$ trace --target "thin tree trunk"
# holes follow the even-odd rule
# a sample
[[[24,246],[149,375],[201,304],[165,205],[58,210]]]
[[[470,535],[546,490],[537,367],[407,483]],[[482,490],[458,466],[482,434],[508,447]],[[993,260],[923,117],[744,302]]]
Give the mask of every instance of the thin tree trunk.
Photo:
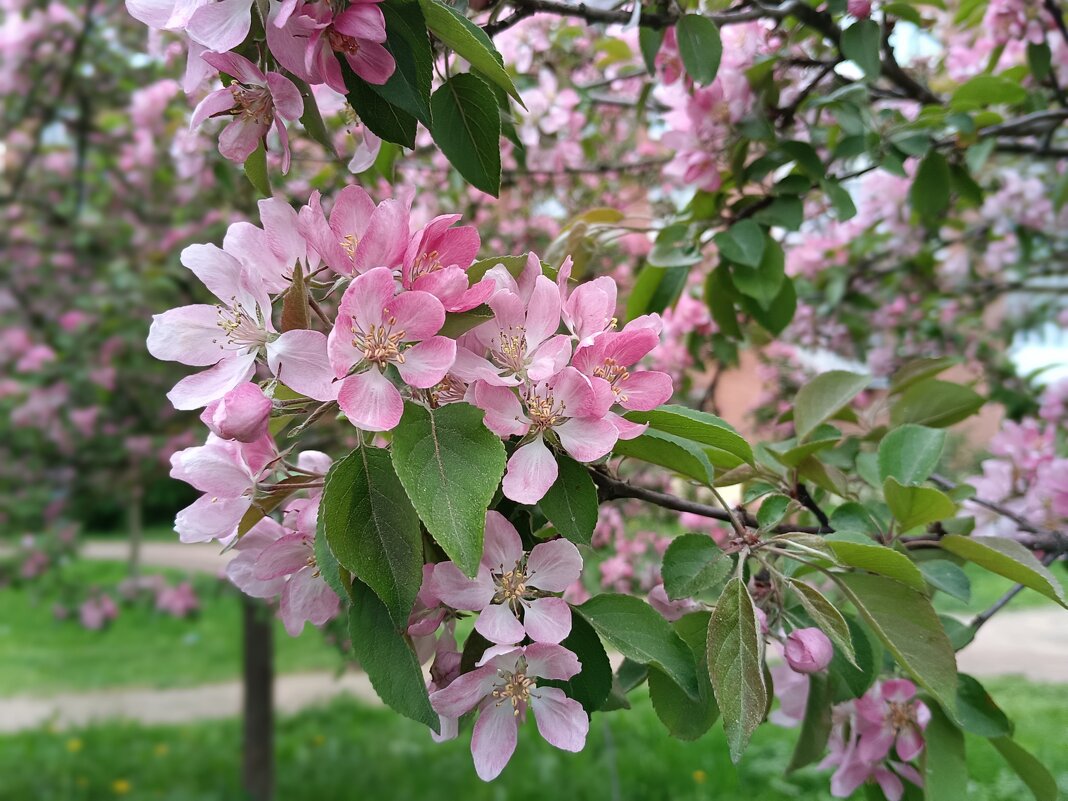
[[[263,603],[242,594],[244,655],[243,750],[242,785],[251,801],[272,801],[274,790],[273,685],[273,631],[271,613]]]
[[[143,490],[139,476],[135,469],[132,473],[130,487],[130,496],[127,511],[127,527],[129,542],[128,571],[130,579],[138,579],[141,565],[141,554],[143,539]]]

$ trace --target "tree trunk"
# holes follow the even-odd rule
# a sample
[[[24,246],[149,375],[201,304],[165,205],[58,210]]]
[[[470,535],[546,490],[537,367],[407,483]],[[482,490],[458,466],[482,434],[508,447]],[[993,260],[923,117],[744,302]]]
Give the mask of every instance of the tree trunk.
[[[135,469],[131,475],[129,503],[127,509],[127,528],[129,541],[128,574],[131,579],[138,579],[140,571],[143,536],[143,491],[140,478]]]
[[[251,801],[271,801],[274,790],[273,689],[273,622],[269,609],[260,602],[242,594],[244,655],[243,682],[244,690],[243,713],[243,750],[242,785]]]

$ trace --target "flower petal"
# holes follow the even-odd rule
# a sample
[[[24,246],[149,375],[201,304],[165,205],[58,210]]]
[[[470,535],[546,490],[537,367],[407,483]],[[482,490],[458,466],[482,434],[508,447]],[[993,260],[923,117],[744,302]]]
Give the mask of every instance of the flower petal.
[[[502,483],[502,489],[505,496],[514,501],[525,504],[534,504],[541,500],[557,478],[558,468],[555,458],[539,434],[533,441],[518,448],[510,458],[507,464],[507,471]]]
[[[580,577],[583,562],[580,553],[573,543],[565,539],[558,539],[539,543],[531,550],[527,565],[528,585],[549,592],[562,592]]]
[[[572,457],[581,462],[592,462],[610,452],[618,440],[618,430],[608,420],[592,418],[573,418],[555,429],[564,448]]]
[[[339,390],[337,400],[350,422],[358,428],[369,431],[391,431],[400,421],[403,411],[403,400],[397,388],[376,368],[345,378]]]
[[[446,687],[430,694],[431,706],[438,714],[458,718],[475,708],[491,691],[497,675],[496,666],[488,665],[481,668],[477,668],[456,678]]]
[[[492,572],[501,573],[512,571],[524,555],[524,551],[521,538],[512,523],[499,512],[490,509],[486,514],[484,547],[481,563]]]
[[[275,377],[295,392],[320,401],[335,400],[340,386],[334,382],[334,373],[327,354],[327,337],[320,332],[308,329],[288,331],[266,346],[268,364]]]
[[[491,604],[483,608],[478,617],[475,624],[475,629],[490,642],[507,645],[515,644],[523,640],[525,633],[524,626],[516,617],[510,606],[506,604]]]
[[[283,536],[264,549],[256,561],[253,576],[262,582],[296,573],[308,565],[308,558],[313,554],[311,537],[297,533],[292,533]]]
[[[589,719],[580,703],[568,697],[558,688],[536,688],[531,695],[531,705],[539,732],[545,740],[552,745],[565,751],[578,752],[583,749],[589,727]]]
[[[551,596],[536,599],[525,606],[523,625],[528,636],[535,642],[558,644],[571,633],[572,619],[570,606],[562,598]]]
[[[558,680],[567,680],[578,674],[581,670],[581,664],[575,654],[566,648],[557,644],[541,643],[535,643],[525,648],[524,654],[528,667],[528,674],[543,678]]]
[[[219,325],[220,319],[218,309],[205,303],[175,308],[154,316],[147,340],[147,349],[153,357],[166,361],[175,361],[192,366],[206,366],[215,364],[228,354],[221,344],[225,339]]]
[[[175,409],[186,410],[200,408],[220,398],[240,384],[250,379],[255,369],[256,353],[232,353],[209,369],[187,377],[178,382],[167,395]]]
[[[518,720],[509,704],[499,704],[488,698],[481,708],[478,720],[475,724],[471,744],[472,754],[477,775],[484,781],[491,781],[501,773],[514,752],[517,742]]]
[[[489,570],[481,565],[474,579],[468,578],[453,562],[442,562],[436,564],[429,582],[430,591],[445,604],[457,610],[481,611],[490,603],[495,592],[495,587]]]

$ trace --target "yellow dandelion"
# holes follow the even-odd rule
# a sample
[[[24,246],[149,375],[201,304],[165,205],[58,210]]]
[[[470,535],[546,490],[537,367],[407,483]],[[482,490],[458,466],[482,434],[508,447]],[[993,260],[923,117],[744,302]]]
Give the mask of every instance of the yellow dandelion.
[[[111,785],[112,791],[117,795],[126,795],[131,791],[132,785],[128,780],[120,778],[113,781]]]
[[[71,754],[80,752],[83,748],[83,741],[78,738],[72,738],[66,741],[66,748]]]
[[[157,757],[161,757],[166,756],[169,752],[169,746],[165,743],[160,743],[155,746],[154,751],[154,755]]]
[[[707,773],[703,770],[698,769],[698,770],[693,771],[692,775],[693,781],[697,784],[704,784],[707,780]]]
[[[321,734],[315,734],[312,739],[312,745],[318,747],[322,746],[325,742],[325,736]]]

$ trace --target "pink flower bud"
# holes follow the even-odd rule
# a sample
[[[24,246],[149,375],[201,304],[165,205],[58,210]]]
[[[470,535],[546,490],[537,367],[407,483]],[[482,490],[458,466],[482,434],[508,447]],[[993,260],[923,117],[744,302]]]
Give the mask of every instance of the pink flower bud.
[[[831,642],[823,632],[817,628],[806,628],[793,631],[788,636],[785,646],[785,657],[788,664],[795,672],[810,674],[824,670],[830,664],[833,654],[833,648]]]
[[[872,4],[871,0],[848,0],[847,5],[847,10],[850,15],[857,19],[865,19],[870,16],[872,9]]]
[[[760,633],[765,636],[768,632],[768,627],[767,616],[764,610],[756,606],[755,610],[756,616],[759,622],[760,628]]]
[[[249,442],[253,442],[267,433],[269,419],[272,403],[255,383],[245,383],[232,390],[220,399],[209,404],[201,415],[201,419],[213,433],[221,438]]]

